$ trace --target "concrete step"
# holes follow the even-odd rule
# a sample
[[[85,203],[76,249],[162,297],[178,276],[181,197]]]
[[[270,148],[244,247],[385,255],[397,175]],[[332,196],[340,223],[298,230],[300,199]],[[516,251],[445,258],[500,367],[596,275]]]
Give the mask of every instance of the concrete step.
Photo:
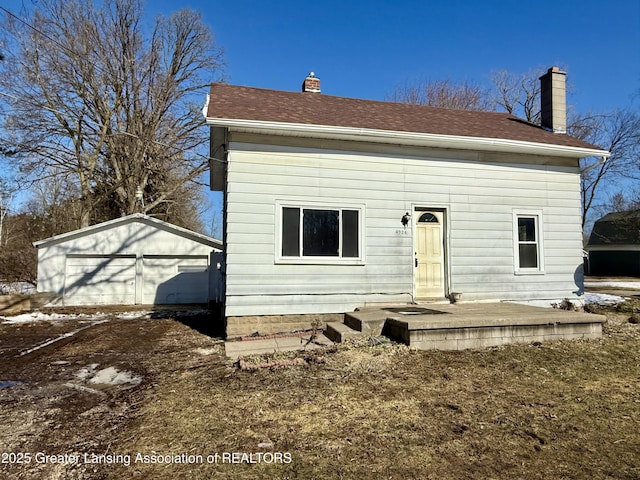
[[[377,336],[381,334],[383,327],[388,316],[388,312],[381,310],[365,310],[361,311],[346,313],[344,323],[349,327],[354,330],[361,332],[366,335]]]
[[[230,341],[225,342],[225,352],[227,357],[236,359],[240,356],[267,354],[283,351],[295,351],[306,350],[334,345],[325,335],[321,334],[317,336],[313,342],[309,342],[309,336],[297,337],[298,336],[290,337],[285,336],[281,337],[275,336],[271,338],[260,339],[256,340]]]
[[[343,342],[348,338],[356,337],[366,335],[365,333],[356,330],[351,328],[343,323],[339,322],[328,322],[327,327],[325,331],[325,336],[334,342],[339,343]]]

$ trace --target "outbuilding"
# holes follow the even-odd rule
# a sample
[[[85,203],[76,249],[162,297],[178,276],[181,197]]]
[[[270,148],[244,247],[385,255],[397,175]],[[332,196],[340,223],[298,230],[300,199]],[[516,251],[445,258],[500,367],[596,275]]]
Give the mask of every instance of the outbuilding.
[[[134,214],[49,238],[33,243],[38,250],[38,270],[37,291],[52,294],[52,304],[81,305],[182,304],[208,303],[211,284],[210,260],[215,252],[221,252],[222,243],[215,239],[142,214]]]
[[[613,212],[606,215],[595,222],[588,244],[589,264],[589,274],[596,276],[629,276],[640,277],[640,210]]]

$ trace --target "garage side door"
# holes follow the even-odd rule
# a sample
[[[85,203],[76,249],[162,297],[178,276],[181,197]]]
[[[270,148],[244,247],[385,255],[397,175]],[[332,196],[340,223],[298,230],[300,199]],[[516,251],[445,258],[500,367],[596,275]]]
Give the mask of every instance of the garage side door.
[[[208,303],[209,286],[208,257],[204,256],[182,257],[181,258],[156,256],[145,256],[143,260],[143,304],[183,304]]]
[[[135,304],[135,256],[67,256],[65,265],[64,300],[64,305],[127,304]]]

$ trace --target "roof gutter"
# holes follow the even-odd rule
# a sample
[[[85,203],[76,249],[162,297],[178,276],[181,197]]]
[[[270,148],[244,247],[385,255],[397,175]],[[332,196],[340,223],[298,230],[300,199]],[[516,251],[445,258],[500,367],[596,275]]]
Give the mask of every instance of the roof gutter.
[[[598,167],[603,164],[609,159],[610,154],[611,153],[607,152],[609,154],[605,156],[603,155],[599,161],[595,162],[587,167],[581,170],[582,175],[583,174],[593,169]]]
[[[475,150],[512,153],[525,153],[535,155],[544,155],[575,158],[580,158],[596,156],[606,160],[611,154],[604,150],[496,138],[448,135],[387,130],[305,124],[273,122],[241,119],[223,119],[207,117],[207,124],[214,126],[222,126],[238,132],[257,133],[263,133],[275,135],[309,137],[345,140],[367,141],[374,143],[391,143],[401,145],[470,150]]]

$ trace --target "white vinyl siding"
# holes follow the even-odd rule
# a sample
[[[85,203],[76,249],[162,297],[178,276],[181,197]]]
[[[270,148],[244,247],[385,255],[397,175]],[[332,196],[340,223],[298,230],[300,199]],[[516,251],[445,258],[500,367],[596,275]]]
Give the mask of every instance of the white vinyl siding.
[[[573,279],[582,262],[582,245],[579,174],[577,166],[554,166],[552,158],[528,158],[529,164],[522,164],[516,155],[495,156],[499,161],[443,158],[436,152],[410,150],[411,156],[399,147],[394,155],[245,143],[231,143],[228,165],[226,307],[227,316],[345,312],[372,302],[408,302],[413,300],[413,248],[411,227],[403,231],[402,216],[416,207],[446,209],[447,291],[463,292],[462,301],[495,300],[563,299],[578,289]],[[361,205],[366,223],[363,227],[363,247],[366,251],[366,263],[359,265],[287,265],[278,262],[279,237],[278,206],[292,198],[313,205]],[[544,245],[545,275],[514,275],[513,213],[514,209],[539,211]]]

